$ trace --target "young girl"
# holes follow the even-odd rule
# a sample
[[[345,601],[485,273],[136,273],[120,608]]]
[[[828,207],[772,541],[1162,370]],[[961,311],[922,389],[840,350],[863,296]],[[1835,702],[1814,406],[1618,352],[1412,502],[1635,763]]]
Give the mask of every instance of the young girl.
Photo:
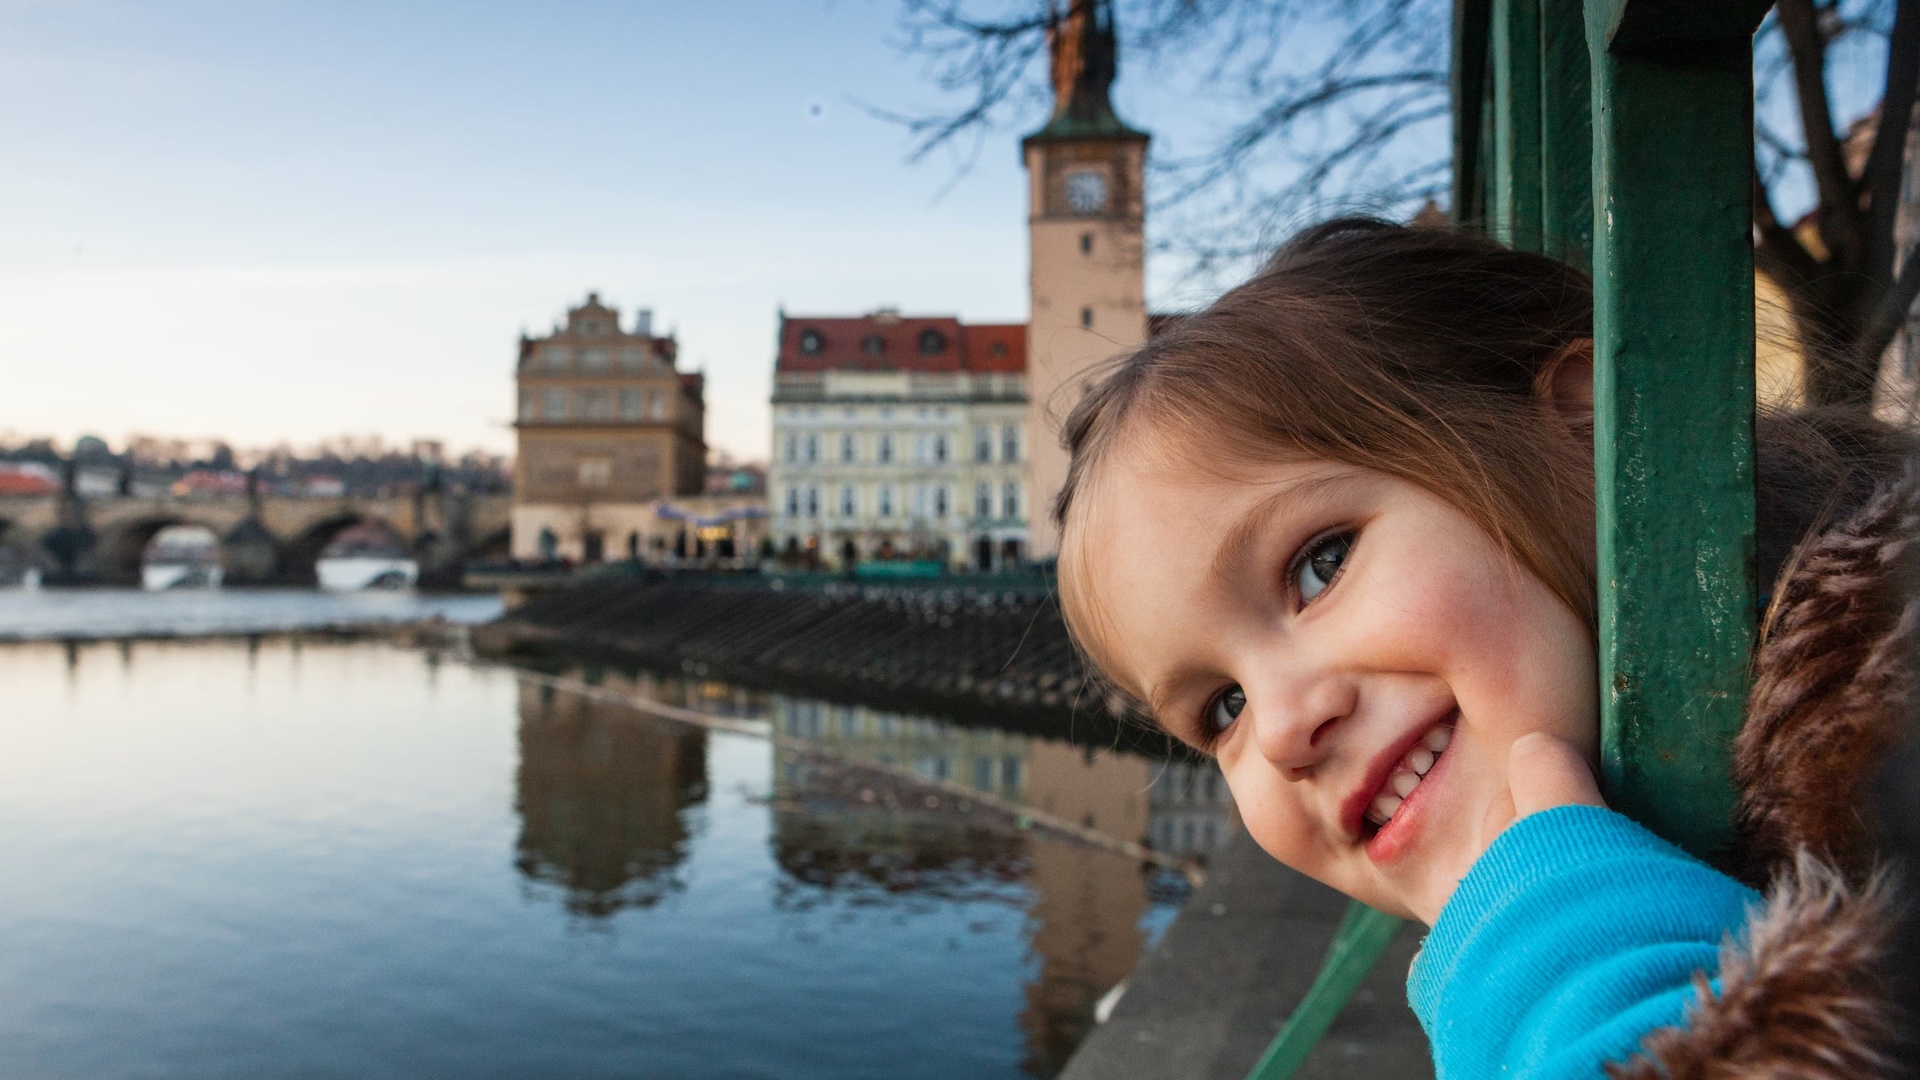
[[[1900,464],[1906,445],[1869,421],[1807,415],[1764,419],[1759,440],[1760,575],[1770,624],[1735,765],[1742,788],[1741,844],[1726,866],[1756,884],[1775,880],[1768,900],[1605,809],[1590,768],[1598,753],[1593,531],[1591,286],[1578,270],[1468,234],[1342,219],[1303,233],[1250,281],[1157,336],[1095,383],[1065,424],[1072,465],[1055,510],[1062,527],[1059,587],[1070,628],[1102,676],[1175,737],[1216,756],[1251,833],[1271,855],[1365,903],[1433,927],[1408,983],[1443,1080],[1498,1076],[1871,1076],[1887,1067],[1889,1008],[1873,972],[1887,929],[1880,889],[1863,885],[1871,861],[1861,801],[1879,756],[1895,737],[1920,618],[1903,610],[1898,574],[1913,570],[1920,511]]]

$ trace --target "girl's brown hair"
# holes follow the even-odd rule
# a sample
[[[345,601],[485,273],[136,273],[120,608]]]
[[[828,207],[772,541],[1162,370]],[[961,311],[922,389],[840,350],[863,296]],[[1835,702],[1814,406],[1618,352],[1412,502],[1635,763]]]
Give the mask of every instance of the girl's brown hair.
[[[1071,412],[1064,428],[1072,463],[1053,512],[1064,530],[1071,526],[1076,498],[1123,431],[1138,431],[1221,464],[1258,462],[1289,453],[1358,465],[1413,483],[1457,506],[1590,624],[1594,620],[1592,532],[1568,524],[1592,519],[1591,441],[1580,424],[1547,423],[1541,390],[1556,358],[1591,335],[1591,286],[1581,271],[1543,256],[1513,251],[1474,233],[1398,226],[1370,219],[1338,219],[1304,231],[1280,250],[1259,273],[1200,313],[1179,319],[1101,377]]]
[[[1179,318],[1098,378],[1066,419],[1064,437],[1072,462],[1053,512],[1065,532],[1089,477],[1126,432],[1139,433],[1203,465],[1247,464],[1301,455],[1365,467],[1416,484],[1459,508],[1592,627],[1595,615],[1591,417],[1554,406],[1550,383],[1561,360],[1592,339],[1592,287],[1586,273],[1546,256],[1510,250],[1478,233],[1345,218],[1307,229],[1278,251],[1260,272],[1200,313]],[[1801,539],[1851,514],[1913,451],[1912,441],[1865,417],[1805,410],[1760,416],[1756,436],[1759,583],[1767,591]]]

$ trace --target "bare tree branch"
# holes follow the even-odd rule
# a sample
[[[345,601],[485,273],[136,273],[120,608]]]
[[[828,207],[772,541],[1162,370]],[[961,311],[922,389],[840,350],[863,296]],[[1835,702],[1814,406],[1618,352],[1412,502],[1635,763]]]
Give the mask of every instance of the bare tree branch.
[[[1893,280],[1896,215],[1901,178],[1916,97],[1920,92],[1920,0],[1899,0],[1889,41],[1889,53],[1879,120],[1875,131],[1873,147],[1860,177],[1860,189],[1868,197],[1862,270],[1882,286]]]
[[[1859,352],[1862,357],[1870,357],[1877,361],[1907,321],[1920,294],[1920,244],[1907,251],[1903,261],[1903,269],[1893,284],[1883,295],[1862,333]]]
[[[1852,239],[1858,236],[1858,193],[1848,172],[1834,125],[1825,80],[1826,39],[1811,0],[1779,0],[1775,9],[1791,55],[1806,152],[1819,191],[1821,211],[1820,228],[1829,251],[1838,255],[1853,248]]]

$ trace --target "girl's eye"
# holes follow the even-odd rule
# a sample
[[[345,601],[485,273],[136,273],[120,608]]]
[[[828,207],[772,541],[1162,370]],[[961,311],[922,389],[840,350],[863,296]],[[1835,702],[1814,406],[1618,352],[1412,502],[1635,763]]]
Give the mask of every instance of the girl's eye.
[[[1212,732],[1223,731],[1232,725],[1244,709],[1246,702],[1245,692],[1238,684],[1229,686],[1213,699],[1207,709],[1206,718]]]
[[[1334,581],[1352,548],[1354,534],[1344,533],[1326,537],[1314,542],[1304,551],[1295,571],[1295,585],[1302,603],[1312,601]]]

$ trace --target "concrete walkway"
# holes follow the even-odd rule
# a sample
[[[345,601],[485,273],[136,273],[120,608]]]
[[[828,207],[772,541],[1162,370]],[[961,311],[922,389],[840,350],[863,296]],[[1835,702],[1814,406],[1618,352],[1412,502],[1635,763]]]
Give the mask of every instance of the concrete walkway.
[[[1243,1080],[1313,981],[1346,905],[1345,897],[1273,861],[1243,831],[1210,861],[1206,883],[1193,895],[1155,948],[1141,961],[1108,1022],[1094,1030],[1071,1059],[1060,1080]],[[1301,1079],[1421,1080],[1433,1076],[1426,1040],[1405,1001],[1405,975],[1425,927],[1408,924],[1296,1076]]]

